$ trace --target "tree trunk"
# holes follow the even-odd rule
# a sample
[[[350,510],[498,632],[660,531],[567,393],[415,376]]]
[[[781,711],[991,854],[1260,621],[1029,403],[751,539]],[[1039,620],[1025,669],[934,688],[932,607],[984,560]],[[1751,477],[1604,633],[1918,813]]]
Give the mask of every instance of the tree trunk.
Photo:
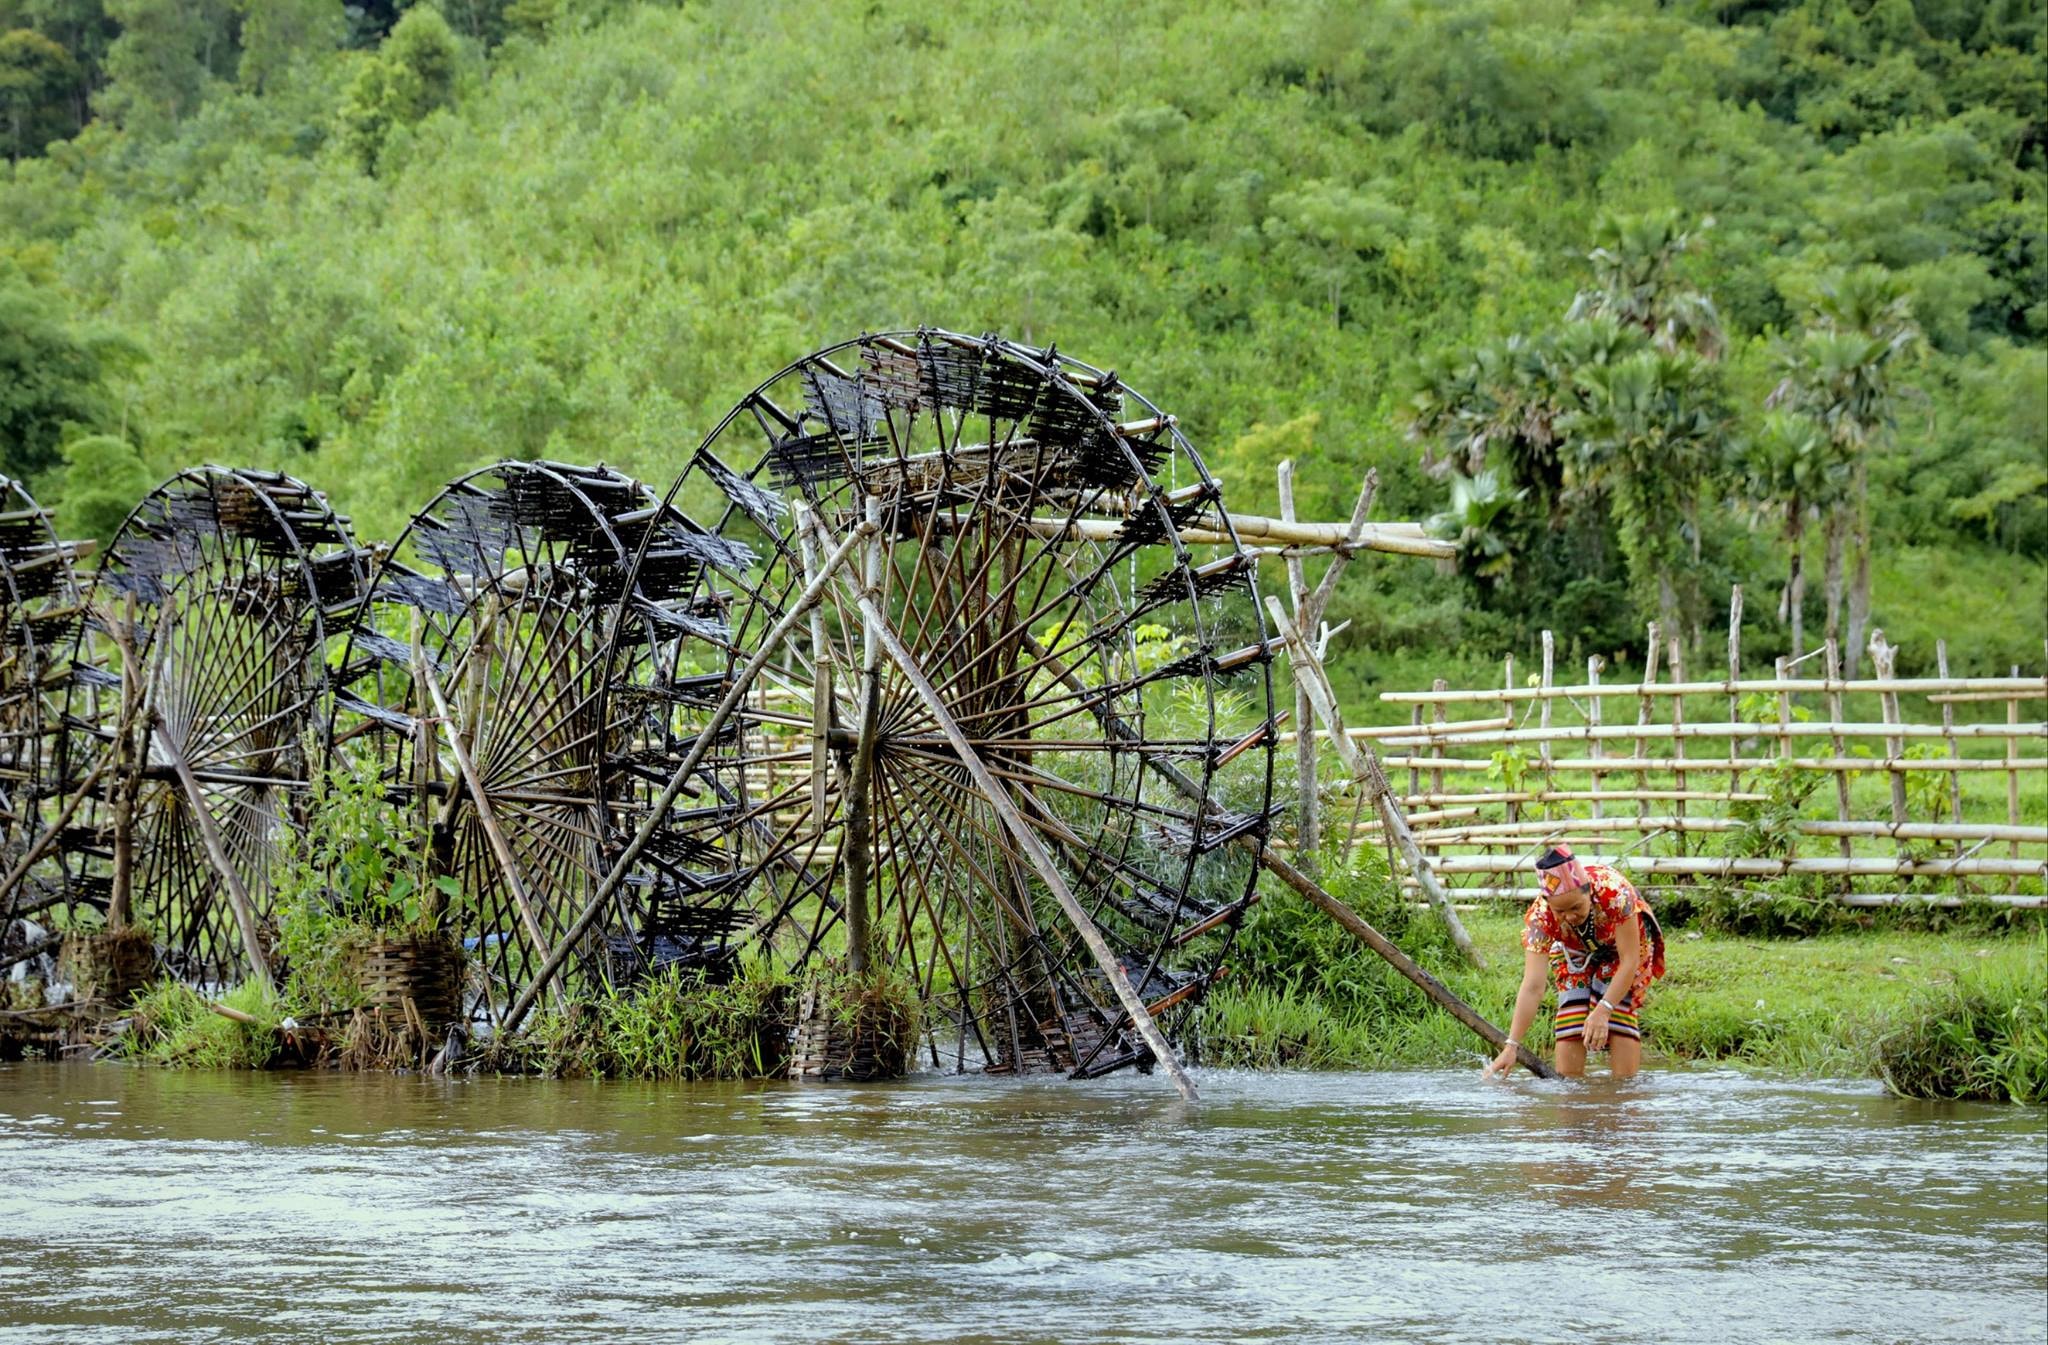
[[[1803,610],[1805,583],[1803,564],[1803,540],[1804,526],[1803,503],[1795,497],[1788,508],[1786,523],[1786,533],[1789,551],[1789,572],[1785,598],[1792,645],[1791,654],[1795,659],[1804,653]]]
[[[1824,582],[1826,593],[1826,638],[1834,640],[1840,645],[1843,596],[1843,549],[1845,522],[1839,509],[1829,512],[1824,524],[1825,540]]]
[[[1867,490],[1867,469],[1859,457],[1853,476],[1853,532],[1851,540],[1855,555],[1855,573],[1849,599],[1847,654],[1847,677],[1857,678],[1870,611],[1869,551],[1870,547]]]

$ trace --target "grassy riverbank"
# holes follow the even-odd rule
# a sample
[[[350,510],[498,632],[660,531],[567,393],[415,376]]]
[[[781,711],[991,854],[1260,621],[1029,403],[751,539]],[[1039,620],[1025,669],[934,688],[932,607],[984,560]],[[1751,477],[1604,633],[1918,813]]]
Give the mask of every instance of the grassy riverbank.
[[[1652,996],[1646,1020],[1649,1061],[1711,1060],[1817,1076],[1886,1077],[1897,1090],[1917,1095],[1971,1095],[2048,1102],[2048,927],[2035,918],[1976,912],[1822,917],[1830,928],[1796,937],[1760,936],[1726,908],[1681,909],[1670,906],[1668,973]],[[1479,1043],[1449,1016],[1426,1009],[1418,993],[1330,924],[1290,896],[1269,899],[1246,928],[1240,974],[1225,984],[1203,1009],[1200,1049],[1206,1063],[1260,1067],[1375,1068],[1480,1063]],[[1505,906],[1465,913],[1466,924],[1490,964],[1484,972],[1462,966],[1430,914],[1381,899],[1374,884],[1342,884],[1347,898],[1489,1019],[1507,1024],[1522,966],[1519,913]],[[1546,1042],[1549,1008],[1546,1004],[1531,1038]]]

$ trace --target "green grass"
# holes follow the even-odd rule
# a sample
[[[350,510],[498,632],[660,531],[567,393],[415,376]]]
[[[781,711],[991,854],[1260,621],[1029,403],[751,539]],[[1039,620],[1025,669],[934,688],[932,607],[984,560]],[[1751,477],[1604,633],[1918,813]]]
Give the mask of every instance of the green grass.
[[[222,995],[219,1002],[259,1019],[266,1026],[253,1027],[214,1013],[198,990],[166,978],[138,997],[132,1009],[129,1030],[115,1041],[117,1056],[168,1066],[196,1068],[261,1069],[273,1064],[278,1052],[278,1036],[273,1026],[283,1016],[276,999],[258,983],[248,982]]]
[[[2041,921],[1969,913],[1969,918],[1866,914],[1853,917],[1865,927],[1794,938],[1766,938],[1702,926],[1669,929],[1669,972],[1652,993],[1646,1018],[1646,1053],[1651,1064],[1708,1060],[1810,1076],[1883,1077],[1901,1091],[1944,1096],[2007,1096],[2038,1101],[2048,1070],[2048,1013],[2030,1008],[2048,1001],[2048,938]],[[1475,1065],[1481,1055],[1477,1038],[1292,896],[1274,896],[1248,922],[1239,974],[1212,995],[1199,1014],[1201,1058],[1209,1064],[1251,1067],[1371,1068]],[[1338,879],[1340,892],[1491,1021],[1506,1026],[1520,975],[1519,913],[1503,909],[1465,913],[1463,919],[1490,965],[1483,973],[1460,964],[1426,912],[1400,910],[1374,894],[1375,882]],[[1530,1037],[1547,1048],[1548,1004]]]

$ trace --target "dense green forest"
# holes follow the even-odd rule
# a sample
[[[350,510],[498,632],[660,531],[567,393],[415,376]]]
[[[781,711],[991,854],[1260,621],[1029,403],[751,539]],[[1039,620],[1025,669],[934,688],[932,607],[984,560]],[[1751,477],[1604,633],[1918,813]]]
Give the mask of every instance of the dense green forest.
[[[1332,615],[1356,621],[1343,658],[1352,683],[1463,655],[1495,655],[1554,625],[1569,655],[1624,650],[1656,616],[1713,638],[1732,582],[1747,585],[1751,653],[1791,648],[1790,586],[1809,648],[1835,612],[1846,639],[1879,624],[1919,672],[1943,635],[1959,672],[2040,666],[2048,614],[2048,11],[2041,0],[1448,0],[1444,3],[780,4],[477,0],[339,5],[319,0],[0,0],[0,466],[61,505],[70,530],[104,536],[155,478],[197,460],[286,468],[326,489],[367,535],[388,535],[449,476],[507,455],[606,460],[664,484],[720,413],[793,356],[855,332],[926,323],[1045,342],[1110,368],[1179,415],[1241,508],[1270,512],[1276,462],[1302,460],[1307,512],[1342,518],[1366,465],[1382,474],[1380,517],[1432,519],[1462,547],[1456,574],[1416,561],[1357,567]]]

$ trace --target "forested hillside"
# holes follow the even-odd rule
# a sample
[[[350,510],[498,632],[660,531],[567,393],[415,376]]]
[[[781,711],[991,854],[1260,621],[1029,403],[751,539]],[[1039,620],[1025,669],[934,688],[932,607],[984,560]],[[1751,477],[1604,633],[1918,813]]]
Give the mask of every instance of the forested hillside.
[[[1747,584],[1754,652],[1791,647],[1779,590],[1801,585],[1805,647],[1837,616],[1860,644],[1859,569],[1868,571],[1869,612],[1918,670],[1944,634],[1959,672],[2041,663],[2048,543],[2048,88],[2042,0],[1648,0],[981,5],[473,0],[343,7],[320,0],[0,0],[0,466],[62,504],[72,530],[104,534],[155,477],[201,459],[285,468],[326,489],[367,535],[388,535],[450,475],[506,455],[605,460],[664,483],[723,410],[794,355],[857,331],[929,323],[1049,342],[1118,372],[1178,414],[1244,508],[1270,510],[1274,463],[1302,459],[1310,513],[1341,518],[1365,465],[1383,475],[1381,517],[1434,518],[1463,548],[1459,574],[1388,563],[1346,583],[1353,677],[1385,657],[1496,653],[1553,624],[1580,653],[1622,649],[1651,617],[1716,628],[1731,581]]]

